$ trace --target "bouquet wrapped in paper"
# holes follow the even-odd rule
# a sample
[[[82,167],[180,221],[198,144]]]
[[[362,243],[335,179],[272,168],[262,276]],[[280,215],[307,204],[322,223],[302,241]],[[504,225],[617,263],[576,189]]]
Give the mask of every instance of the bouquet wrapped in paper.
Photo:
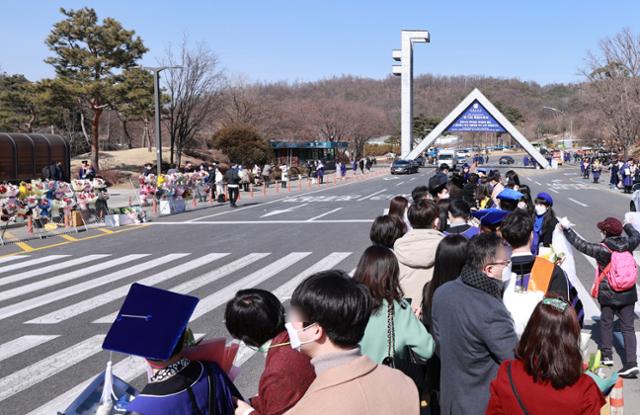
[[[229,342],[227,338],[223,337],[207,339],[201,341],[197,344],[188,348],[183,352],[184,356],[193,361],[197,360],[216,363],[229,377],[233,381],[239,373],[239,369],[233,365],[235,359],[240,345],[235,341]]]

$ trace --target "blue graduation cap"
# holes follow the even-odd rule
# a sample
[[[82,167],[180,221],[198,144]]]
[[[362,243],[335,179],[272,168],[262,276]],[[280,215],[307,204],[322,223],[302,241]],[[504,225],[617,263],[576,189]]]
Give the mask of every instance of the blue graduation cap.
[[[511,212],[495,208],[489,208],[491,209],[480,210],[473,212],[472,211],[472,215],[480,220],[482,225],[491,226],[496,225],[502,222],[507,215]]]
[[[123,304],[103,343],[103,349],[139,356],[153,360],[166,360],[171,357],[178,343],[182,338],[199,299],[195,297],[134,283],[131,287]]]
[[[514,190],[510,188],[505,188],[504,190],[500,192],[497,196],[498,199],[501,199],[517,201],[521,200],[524,196],[524,194]]]

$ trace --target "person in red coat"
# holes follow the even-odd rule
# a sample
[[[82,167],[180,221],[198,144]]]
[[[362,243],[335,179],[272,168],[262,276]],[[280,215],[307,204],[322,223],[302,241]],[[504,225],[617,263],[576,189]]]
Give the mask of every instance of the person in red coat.
[[[581,352],[579,346],[580,327],[575,312],[564,299],[557,297],[547,297],[537,305],[526,327],[517,347],[514,360],[503,361],[490,387],[490,400],[485,414],[526,414],[599,415],[605,400],[596,383],[587,375],[583,373]]]
[[[284,308],[276,296],[267,291],[259,289],[248,289],[238,291],[233,299],[227,303],[225,311],[225,324],[230,334],[258,352],[266,353],[265,369],[260,377],[258,395],[252,398],[249,402],[237,401],[236,415],[279,415],[284,413],[295,405],[300,400],[316,377],[309,357],[291,348],[289,338],[284,326],[285,322]]]

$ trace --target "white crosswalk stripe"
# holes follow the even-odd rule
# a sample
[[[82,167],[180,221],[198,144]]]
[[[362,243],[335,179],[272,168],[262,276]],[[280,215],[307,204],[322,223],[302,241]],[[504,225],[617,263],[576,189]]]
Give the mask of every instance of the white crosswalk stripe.
[[[50,255],[47,256],[36,258],[13,264],[0,267],[0,273],[5,273],[17,270],[18,269],[26,268],[31,266],[53,261],[64,258],[70,255]],[[20,256],[4,258],[5,262],[11,261],[15,258],[24,258]]]
[[[75,295],[80,293],[118,280],[129,276],[125,271],[117,271],[95,279],[91,279],[79,284],[49,292],[40,296],[34,297],[0,308],[0,320],[67,297]],[[99,271],[144,257],[148,256],[148,254],[133,254],[118,259],[60,276],[61,277],[69,277],[73,279],[88,275]],[[0,297],[4,294],[0,292]]]
[[[26,335],[0,345],[0,362],[32,348],[40,345],[56,338],[60,335]]]
[[[268,253],[253,253],[246,256],[224,266],[171,288],[169,290],[182,294],[186,294],[197,289],[226,276],[247,266],[269,255]],[[94,321],[94,323],[105,323],[109,324],[113,322],[117,316],[117,311]]]
[[[230,300],[238,290],[253,287],[281,272],[311,254],[311,252],[294,252],[241,279],[210,295],[200,300],[192,317],[192,321],[196,319]]]
[[[14,261],[28,257],[30,256],[28,255],[12,255],[14,256],[9,256],[0,258],[0,264],[4,264],[5,263]]]
[[[68,306],[50,313],[26,322],[29,324],[55,324],[73,317],[125,296],[129,290],[131,284],[127,284],[116,289]],[[206,265],[229,254],[223,253],[213,253],[163,271],[152,276],[136,281],[140,284],[151,286],[180,275],[202,266]],[[150,261],[139,268],[134,267],[123,271],[120,275],[126,274],[132,275],[185,256],[188,254],[180,254],[179,256],[171,255],[156,260]]]
[[[37,362],[0,379],[0,402],[64,370],[101,351],[101,345],[105,336],[103,335],[96,335],[88,339]]]
[[[214,261],[227,257],[229,253],[212,253],[191,257],[186,253],[176,253],[145,259],[151,254],[133,254],[111,259],[105,262],[22,285],[0,293],[0,301],[39,290],[50,289],[42,293],[0,308],[0,320],[40,307],[125,278],[141,275],[136,281],[146,285],[154,285],[177,278],[184,279],[169,289],[176,292],[189,293],[198,290],[269,257],[270,253],[250,253],[212,269],[207,267]],[[0,362],[20,353],[24,353],[57,339],[49,356],[40,356],[30,365],[10,374],[2,374],[0,381],[0,402],[19,394],[66,369],[70,369],[90,357],[100,352],[104,335],[97,335],[60,350],[62,333],[30,334],[0,344]],[[270,258],[257,269],[235,278],[227,284],[212,290],[202,298],[192,318],[193,321],[222,306],[240,289],[257,286],[274,277],[286,274],[293,266],[309,257],[312,252],[293,252],[279,258]],[[112,310],[120,308],[118,300],[124,297],[131,284],[123,284],[105,292],[62,307],[26,322],[30,324],[53,324],[72,321],[80,315],[111,303]],[[279,286],[273,293],[284,301],[288,299],[295,288],[304,278],[316,272],[332,268],[350,256],[352,252],[332,252],[311,264]],[[59,396],[32,411],[28,415],[51,414],[65,409],[94,378],[97,374],[75,385],[68,385]],[[145,365],[141,358],[127,357],[113,366],[114,374],[128,382],[145,373]],[[40,263],[53,262],[40,268],[40,276],[43,269],[58,270],[73,267],[68,263],[82,258],[60,260],[68,256],[59,256]],[[54,285],[81,278],[85,277],[77,284],[58,289]],[[23,258],[9,261],[6,266],[23,264],[36,258]],[[114,312],[94,322],[111,323],[118,313]],[[252,356],[241,348],[242,359],[235,364],[241,364]],[[200,268],[201,272],[194,277],[185,278],[186,274]],[[180,261],[170,268],[165,267],[173,261]],[[117,267],[118,271],[108,272],[108,268]],[[156,271],[152,269],[157,267],[164,267]]]
[[[88,255],[84,257],[75,259],[43,267],[37,268],[24,272],[5,277],[0,280],[0,286],[24,280],[43,275],[47,273],[53,272],[85,264],[90,262],[108,257],[108,254],[96,254],[92,255]],[[2,295],[6,295],[9,291],[3,291]],[[0,298],[1,301],[4,298]]]

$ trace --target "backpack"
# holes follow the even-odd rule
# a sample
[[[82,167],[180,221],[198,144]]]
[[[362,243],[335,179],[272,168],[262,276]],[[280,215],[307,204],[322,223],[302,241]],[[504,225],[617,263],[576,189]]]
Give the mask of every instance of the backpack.
[[[638,268],[634,258],[631,252],[627,251],[622,252],[612,251],[604,244],[602,244],[611,254],[611,259],[608,265],[603,270],[597,279],[598,285],[605,275],[611,289],[617,292],[626,291],[634,287],[636,283]]]

